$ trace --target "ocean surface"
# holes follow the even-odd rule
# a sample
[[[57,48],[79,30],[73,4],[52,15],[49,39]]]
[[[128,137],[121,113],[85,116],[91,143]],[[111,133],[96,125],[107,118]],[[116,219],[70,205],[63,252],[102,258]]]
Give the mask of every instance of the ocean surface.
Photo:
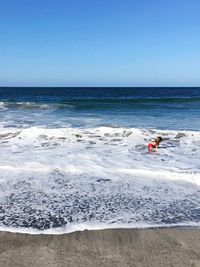
[[[121,228],[135,228],[168,226],[191,225],[200,226],[200,88],[7,88],[0,87],[0,94],[0,230],[34,233],[65,233],[84,229]],[[163,136],[163,141],[158,150],[150,155],[147,150],[147,143],[157,136]]]

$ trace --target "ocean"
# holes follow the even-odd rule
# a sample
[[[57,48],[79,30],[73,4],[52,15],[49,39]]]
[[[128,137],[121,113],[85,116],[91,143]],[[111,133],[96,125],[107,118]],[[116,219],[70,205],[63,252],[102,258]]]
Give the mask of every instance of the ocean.
[[[0,87],[0,144],[1,150],[0,171],[0,230],[34,233],[67,233],[79,230],[90,229],[117,228],[135,228],[171,226],[200,226],[200,88],[57,88],[18,88]],[[149,140],[161,135],[163,139],[159,149],[153,153],[148,153],[147,146]]]

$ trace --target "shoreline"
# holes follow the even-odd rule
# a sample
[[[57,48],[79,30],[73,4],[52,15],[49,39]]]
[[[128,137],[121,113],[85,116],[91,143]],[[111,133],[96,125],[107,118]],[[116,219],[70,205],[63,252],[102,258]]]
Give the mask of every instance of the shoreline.
[[[6,232],[4,231],[0,232],[0,266],[8,267],[21,266],[19,267],[32,266],[52,267],[57,266],[61,267],[67,266],[76,267],[83,266],[99,267],[106,266],[110,267],[147,266],[159,267],[168,266],[200,267],[200,227],[175,227],[167,228],[132,229],[123,229],[87,230],[65,234],[52,235],[50,234],[27,234]]]
[[[119,230],[147,230],[168,229],[188,229],[186,230],[193,229],[199,229],[200,231],[200,223],[195,223],[197,224],[191,223],[193,224],[177,224],[163,225],[161,224],[149,226],[150,225],[136,226],[128,226],[124,223],[125,226],[122,224],[110,227],[107,225],[95,227],[91,224],[87,224],[83,226],[78,228],[76,224],[74,228],[67,229],[69,230],[65,231],[62,227],[58,228],[53,228],[42,230],[30,228],[26,228],[18,227],[20,228],[10,227],[0,227],[0,233],[2,232],[15,234],[34,235],[53,235],[51,236],[58,235],[67,235],[72,234],[77,232],[92,231],[98,231]]]

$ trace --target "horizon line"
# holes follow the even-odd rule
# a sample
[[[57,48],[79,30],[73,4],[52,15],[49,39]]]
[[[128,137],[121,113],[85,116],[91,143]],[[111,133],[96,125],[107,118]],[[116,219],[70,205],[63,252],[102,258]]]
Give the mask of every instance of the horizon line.
[[[0,88],[200,88],[200,86],[0,86]]]

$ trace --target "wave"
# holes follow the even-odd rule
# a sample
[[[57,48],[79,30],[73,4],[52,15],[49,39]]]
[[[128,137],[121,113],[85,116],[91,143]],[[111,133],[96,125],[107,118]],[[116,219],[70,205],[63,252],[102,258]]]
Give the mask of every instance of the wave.
[[[42,110],[53,109],[58,108],[60,106],[57,104],[39,103],[31,102],[9,102],[5,101],[7,102],[0,102],[0,109],[14,109],[29,110],[33,109],[37,110],[38,109]]]
[[[148,169],[152,170],[152,157],[156,159],[154,166],[154,171],[158,170],[162,172],[166,168],[170,171],[175,169],[180,170],[179,173],[189,170],[194,173],[199,169],[198,157],[199,157],[200,146],[199,141],[200,135],[200,131],[184,131],[168,130],[148,129],[113,127],[105,127],[82,128],[74,128],[70,127],[62,128],[42,128],[38,127],[22,128],[2,128],[0,131],[0,140],[2,149],[9,149],[7,153],[11,153],[16,155],[16,161],[20,161],[20,157],[27,153],[30,149],[32,150],[31,159],[34,154],[42,155],[49,157],[44,160],[48,165],[48,158],[50,159],[55,154],[59,157],[53,160],[59,164],[63,153],[69,153],[65,156],[76,155],[80,160],[80,164],[77,163],[77,169],[84,169],[84,161],[88,158],[88,165],[95,164],[98,168],[101,167],[105,170],[110,170],[110,165],[114,166],[118,169],[129,169],[131,165],[134,170],[139,169]],[[147,152],[147,145],[150,140],[157,136],[163,136],[163,141],[156,153],[151,156]],[[71,167],[74,163],[73,158],[67,163],[71,162]],[[93,162],[95,153],[97,161]],[[121,155],[122,161],[118,162]],[[82,155],[85,155],[85,159]]]
[[[26,110],[37,109],[41,110],[56,109],[83,109],[114,108],[118,107],[137,108],[142,104],[142,108],[148,107],[152,104],[156,105],[160,104],[165,105],[188,104],[200,104],[200,97],[156,97],[136,98],[132,98],[118,97],[114,98],[109,97],[105,98],[88,97],[86,98],[80,98],[68,99],[53,103],[43,102],[42,103],[38,102],[33,102],[27,101],[22,102],[18,102],[0,101],[0,109],[17,109]]]
[[[113,229],[143,229],[170,228],[179,227],[183,228],[184,227],[199,228],[200,226],[200,222],[185,222],[170,224],[171,225],[167,224],[161,223],[163,224],[139,223],[138,222],[132,223],[114,223],[110,224],[110,223],[91,222],[88,222],[84,223],[70,223],[61,227],[55,228],[51,228],[43,230],[39,230],[34,228],[29,227],[29,228],[6,226],[0,226],[0,231],[4,232],[17,233],[27,234],[34,235],[39,235],[43,234],[48,235],[60,235],[67,234],[75,232],[83,231],[87,230],[88,231],[102,230]]]
[[[127,103],[145,103],[152,102],[171,103],[177,103],[182,102],[180,103],[195,102],[200,102],[200,97],[98,97],[100,98],[94,97],[86,97],[84,98],[80,98],[68,99],[67,98],[66,103],[70,102],[73,103],[81,103],[95,101],[93,102],[106,103],[118,103],[122,101],[122,102]],[[61,102],[64,104],[65,102],[66,101]]]
[[[200,132],[190,131],[181,131],[129,128],[98,127],[88,128],[54,128],[48,129],[37,127],[31,127],[26,129],[6,128],[0,129],[1,160],[0,169],[0,228],[17,229],[21,232],[26,231],[37,232],[48,231],[53,233],[66,232],[95,227],[109,227],[113,228],[119,225],[126,228],[129,226],[134,227],[152,226],[193,225],[200,223],[199,211],[200,203],[200,167],[199,162],[200,140]],[[158,150],[150,155],[147,151],[147,144],[151,138],[159,135],[163,136],[163,142]]]
[[[42,138],[46,139],[49,138],[50,140],[54,137],[61,138],[72,138],[74,141],[74,138],[80,138],[83,140],[87,140],[91,138],[101,141],[103,141],[102,137],[107,138],[118,138],[116,137],[122,138],[126,138],[130,139],[135,142],[143,142],[147,141],[153,137],[153,135],[163,135],[163,139],[165,140],[165,146],[167,141],[172,141],[176,143],[179,139],[188,139],[188,142],[192,140],[197,142],[199,137],[199,131],[188,131],[168,130],[152,129],[138,128],[126,127],[101,126],[97,127],[90,127],[80,128],[72,127],[52,128],[34,127],[30,127],[25,129],[11,128],[9,130],[6,128],[0,128],[0,137],[4,138],[5,136],[7,139],[8,136],[15,137],[20,133],[20,139],[26,136],[28,138],[32,141],[32,138]]]
[[[200,223],[199,212],[199,200],[200,194],[199,187],[189,182],[176,180],[177,181],[169,180],[141,178],[136,177],[131,179],[125,176],[121,180],[109,179],[103,179],[98,176],[94,176],[76,175],[55,170],[48,174],[42,170],[35,168],[35,172],[30,173],[24,172],[9,172],[9,177],[4,181],[0,180],[1,186],[0,190],[1,194],[0,198],[1,202],[0,215],[0,228],[5,227],[11,230],[18,228],[18,231],[45,232],[59,233],[70,232],[83,229],[94,229],[96,224],[97,229],[102,227],[109,228],[114,228],[119,225],[123,228],[134,227],[152,227],[186,225],[197,225]],[[6,172],[3,170],[2,174],[6,177]]]

